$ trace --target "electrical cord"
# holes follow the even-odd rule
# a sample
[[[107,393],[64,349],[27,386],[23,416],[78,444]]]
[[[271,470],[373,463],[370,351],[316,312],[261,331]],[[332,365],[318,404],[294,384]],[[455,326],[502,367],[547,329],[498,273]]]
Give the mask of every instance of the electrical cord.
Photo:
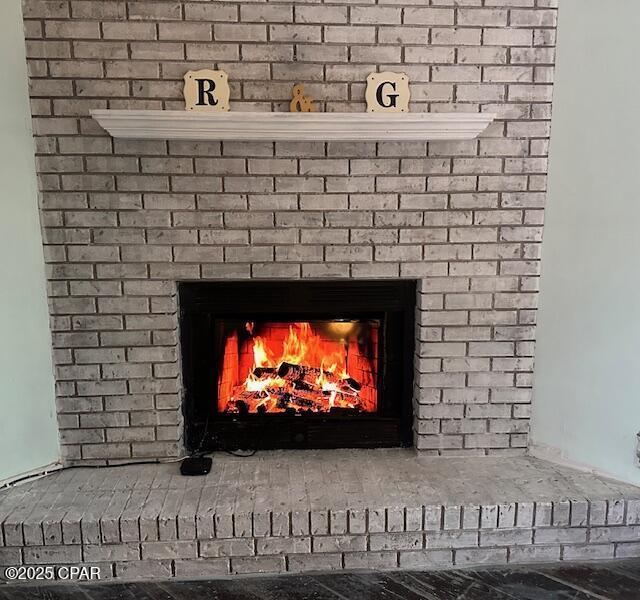
[[[81,468],[93,468],[97,469],[104,468],[115,468],[127,466],[159,464],[171,464],[181,462],[190,456],[183,456],[178,458],[162,460],[160,459],[133,461],[129,461],[121,463],[100,465],[88,465],[76,464],[63,466],[60,470],[76,469]]]
[[[213,453],[214,451],[203,450],[209,426],[209,416],[208,414],[202,436],[198,445],[197,449],[192,452],[188,455],[172,459],[158,459],[122,462],[114,464],[84,465],[80,464],[66,465],[39,473],[24,476],[6,483],[0,487],[0,491],[4,490],[19,484],[44,477],[59,472],[72,469],[94,469],[115,468],[128,466],[143,465],[170,464],[179,463],[188,458],[201,458]],[[248,458],[253,456],[258,452],[258,448],[246,449],[231,449],[220,447],[219,450],[234,457],[243,458]]]
[[[163,460],[159,459],[135,461],[130,461],[114,464],[92,465],[75,464],[69,465],[65,465],[45,471],[41,473],[31,474],[12,480],[4,485],[0,486],[0,491],[31,480],[35,480],[43,477],[64,471],[74,469],[94,469],[115,468],[127,466],[159,464],[171,464],[181,462],[190,456],[184,456],[179,458]]]
[[[239,453],[243,451],[236,450],[232,451],[233,450],[224,449],[223,451],[228,454],[232,456],[243,458],[246,458],[254,456],[257,452],[259,450],[255,449],[248,449],[246,450],[247,454]]]
[[[236,449],[232,450],[222,447],[219,439],[214,438],[214,440],[218,445],[220,450],[234,457],[246,458],[254,456],[257,452],[257,448],[243,450],[247,453],[242,453],[242,449]],[[192,456],[201,451],[208,433],[210,418],[210,413],[208,413],[206,419],[201,438],[197,448]],[[207,453],[200,455],[203,456]]]
[[[1,486],[0,491],[8,489],[17,485],[51,475],[60,472],[73,469],[95,469],[116,468],[128,466],[166,464],[172,464],[179,463],[188,458],[201,458],[208,455],[213,454],[213,451],[204,451],[200,449],[186,456],[170,459],[156,459],[150,460],[130,461],[114,464],[88,465],[78,464],[66,465],[39,473],[27,475],[10,481]],[[222,448],[222,451],[232,456],[240,458],[248,458],[253,456],[257,453],[257,449],[249,449],[243,452],[242,450],[231,450]]]

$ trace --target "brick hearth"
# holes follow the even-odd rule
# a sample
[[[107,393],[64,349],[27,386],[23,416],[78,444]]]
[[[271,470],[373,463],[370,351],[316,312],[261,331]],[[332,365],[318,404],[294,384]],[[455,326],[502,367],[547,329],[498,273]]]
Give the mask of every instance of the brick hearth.
[[[640,556],[640,489],[529,458],[431,458],[406,450],[316,451],[264,452],[248,459],[216,454],[212,474],[199,478],[181,478],[176,465],[70,470],[0,493],[0,515],[4,544],[0,549],[0,564],[75,564],[83,562],[101,567],[101,578],[206,577],[243,573],[375,568],[428,568]]]

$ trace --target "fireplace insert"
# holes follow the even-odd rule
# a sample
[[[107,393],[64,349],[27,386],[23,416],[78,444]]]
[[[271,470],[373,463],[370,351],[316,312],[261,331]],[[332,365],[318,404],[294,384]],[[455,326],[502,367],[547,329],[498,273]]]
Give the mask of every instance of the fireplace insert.
[[[186,282],[179,285],[186,446],[189,450],[303,448],[378,447],[411,445],[412,390],[414,335],[415,281],[278,282]]]

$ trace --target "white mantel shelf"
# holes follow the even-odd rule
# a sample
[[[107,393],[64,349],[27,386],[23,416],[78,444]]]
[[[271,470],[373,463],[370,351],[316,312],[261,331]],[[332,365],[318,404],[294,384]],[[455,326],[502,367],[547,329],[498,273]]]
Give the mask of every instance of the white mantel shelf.
[[[100,110],[91,110],[91,115],[112,137],[134,139],[285,141],[414,141],[437,140],[466,140],[476,138],[497,117],[494,113],[408,113],[394,114],[372,113],[317,113],[249,112],[200,113],[181,111],[126,110]]]

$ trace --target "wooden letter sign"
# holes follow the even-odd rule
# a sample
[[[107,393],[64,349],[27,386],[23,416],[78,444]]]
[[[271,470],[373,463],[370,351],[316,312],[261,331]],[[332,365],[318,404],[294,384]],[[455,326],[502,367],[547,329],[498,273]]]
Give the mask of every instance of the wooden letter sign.
[[[184,76],[185,83],[184,88],[185,110],[190,111],[214,112],[229,111],[229,99],[230,93],[227,73],[220,70],[210,70],[204,69],[196,71],[188,71]]]
[[[386,72],[380,73],[371,73],[367,78],[367,86],[365,94],[368,112],[408,112],[410,95],[409,84],[409,80],[406,74],[402,73]]]

